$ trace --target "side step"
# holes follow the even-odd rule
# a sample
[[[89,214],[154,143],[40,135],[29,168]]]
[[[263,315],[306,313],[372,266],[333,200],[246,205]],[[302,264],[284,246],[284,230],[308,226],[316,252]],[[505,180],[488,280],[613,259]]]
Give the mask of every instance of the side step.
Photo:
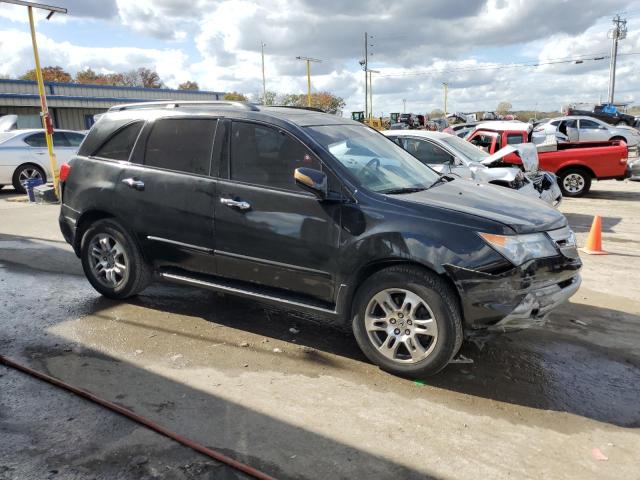
[[[278,292],[258,286],[249,286],[241,285],[237,282],[229,282],[217,279],[204,279],[171,272],[160,272],[160,277],[165,280],[174,283],[193,286],[253,299],[278,306],[282,308],[289,308],[311,313],[317,313],[334,316],[338,315],[337,310],[329,305],[320,302],[308,301],[299,297],[287,296],[282,295]]]

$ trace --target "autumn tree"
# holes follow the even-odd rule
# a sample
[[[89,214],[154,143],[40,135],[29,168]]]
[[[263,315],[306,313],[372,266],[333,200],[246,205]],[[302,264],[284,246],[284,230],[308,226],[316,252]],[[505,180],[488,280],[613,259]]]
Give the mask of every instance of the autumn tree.
[[[179,90],[199,90],[199,86],[197,82],[193,81],[187,81],[185,82],[180,84],[178,87]]]
[[[342,98],[325,91],[313,93],[311,95],[311,107],[319,109],[327,113],[336,114],[340,113],[346,104]],[[284,94],[281,98],[279,103],[287,106],[304,107],[308,107],[308,98],[307,94]]]
[[[145,67],[141,67],[136,70],[132,70],[123,74],[122,75],[122,80],[124,85],[127,86],[149,88],[162,88],[163,85],[157,72],[154,71]]]
[[[42,69],[43,81],[48,82],[68,83],[72,82],[72,76],[67,72],[58,66],[47,66]],[[31,69],[19,77],[19,79],[36,81],[37,77],[35,69]]]
[[[443,110],[439,109],[435,108],[437,109],[432,110],[428,115],[430,119],[436,118],[440,118],[444,116],[444,114]]]
[[[226,92],[223,98],[223,99],[229,101],[248,101],[247,97],[244,94],[234,91],[230,92]]]
[[[503,101],[498,104],[496,111],[499,114],[503,115],[508,113],[512,108],[512,104],[506,101]]]

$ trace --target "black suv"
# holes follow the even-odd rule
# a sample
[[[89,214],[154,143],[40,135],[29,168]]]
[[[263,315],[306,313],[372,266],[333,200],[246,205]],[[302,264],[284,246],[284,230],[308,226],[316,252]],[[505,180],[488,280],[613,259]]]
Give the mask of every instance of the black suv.
[[[340,117],[303,109],[258,106],[231,102],[143,104],[115,107],[101,117],[85,139],[77,156],[61,169],[62,203],[59,226],[81,260],[88,280],[101,294],[118,300],[137,294],[155,279],[226,292],[318,316],[338,324],[350,325],[366,357],[385,369],[400,375],[421,376],[438,372],[456,355],[465,335],[541,324],[551,309],[568,299],[579,287],[581,263],[566,218],[551,207],[510,190],[437,174],[383,135],[362,124]]]

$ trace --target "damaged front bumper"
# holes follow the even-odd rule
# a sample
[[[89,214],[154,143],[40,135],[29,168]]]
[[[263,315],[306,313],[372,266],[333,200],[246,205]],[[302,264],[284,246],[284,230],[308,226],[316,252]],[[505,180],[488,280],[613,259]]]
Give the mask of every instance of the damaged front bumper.
[[[582,264],[576,252],[574,259],[563,255],[542,259],[532,260],[522,265],[497,274],[488,273],[447,265],[447,272],[454,282],[460,295],[466,329],[471,332],[503,332],[543,325],[549,313],[576,293],[581,283],[580,270]]]

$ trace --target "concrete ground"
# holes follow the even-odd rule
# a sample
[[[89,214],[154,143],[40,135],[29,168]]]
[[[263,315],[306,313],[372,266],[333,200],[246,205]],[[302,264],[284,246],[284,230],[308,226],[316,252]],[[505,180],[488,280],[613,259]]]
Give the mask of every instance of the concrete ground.
[[[158,284],[126,303],[102,299],[85,280],[78,260],[57,231],[57,206],[36,206],[12,201],[12,191],[0,191],[0,353],[128,407],[173,430],[281,478],[310,479],[341,478],[621,478],[640,479],[640,275],[640,182],[601,182],[586,199],[566,199],[561,207],[583,246],[594,214],[603,216],[603,243],[611,256],[584,256],[584,284],[571,302],[552,314],[547,327],[498,337],[483,345],[464,344],[462,353],[475,363],[450,365],[436,377],[415,382],[388,375],[367,362],[350,336],[281,312],[268,311],[258,304],[204,291]],[[151,478],[173,479],[244,478],[237,473],[102,408],[8,368],[0,367],[0,479]]]

